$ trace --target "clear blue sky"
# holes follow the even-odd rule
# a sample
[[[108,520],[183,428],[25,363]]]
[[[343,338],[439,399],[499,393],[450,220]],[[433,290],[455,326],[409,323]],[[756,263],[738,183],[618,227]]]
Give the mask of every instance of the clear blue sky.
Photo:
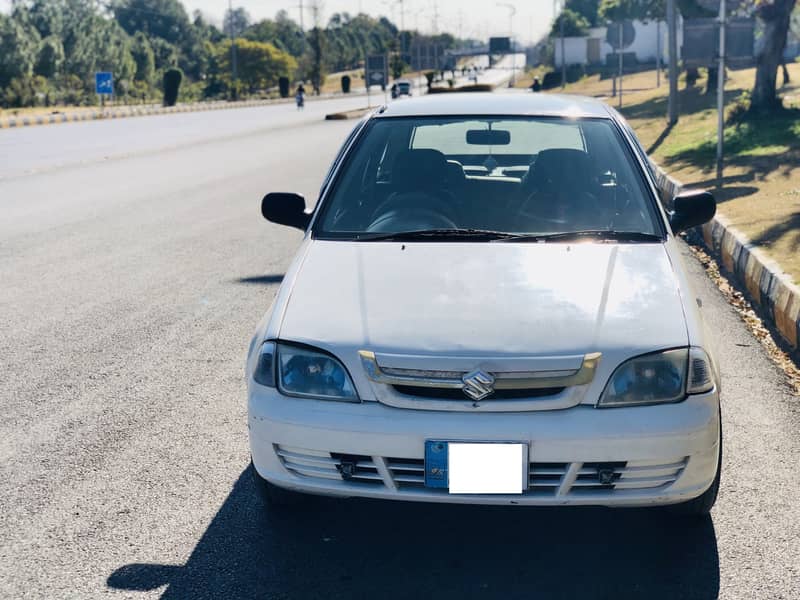
[[[400,5],[404,6],[406,29],[418,28],[425,33],[433,32],[434,12],[438,12],[438,30],[450,32],[457,35],[482,39],[495,35],[509,35],[509,8],[498,6],[496,0],[402,0],[346,0],[321,0],[323,21],[336,12],[365,12],[375,16],[387,16],[400,24],[401,15]],[[553,0],[506,0],[505,4],[513,5],[517,10],[513,22],[513,33],[521,41],[526,42],[533,38],[537,39],[548,31],[552,19],[554,4]],[[281,9],[287,10],[295,20],[299,20],[299,0],[232,0],[233,6],[245,8],[253,19],[272,17]],[[220,24],[229,0],[182,0],[189,12],[199,9],[211,19]],[[0,11],[8,11],[12,0],[0,0]],[[312,22],[311,10],[305,9],[305,22],[307,26]],[[314,0],[304,0],[303,4],[308,7]]]

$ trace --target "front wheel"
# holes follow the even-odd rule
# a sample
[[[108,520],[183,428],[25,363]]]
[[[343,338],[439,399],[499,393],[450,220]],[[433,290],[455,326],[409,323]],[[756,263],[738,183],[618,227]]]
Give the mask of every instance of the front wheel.
[[[305,501],[308,496],[279,487],[271,483],[259,475],[251,459],[251,462],[249,467],[252,479],[258,495],[262,502],[269,508],[288,508],[297,506]]]

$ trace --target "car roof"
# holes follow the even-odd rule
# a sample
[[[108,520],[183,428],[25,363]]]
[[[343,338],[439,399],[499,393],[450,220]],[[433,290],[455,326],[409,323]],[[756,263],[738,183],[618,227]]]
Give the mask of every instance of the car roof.
[[[545,93],[530,93],[453,92],[453,93],[430,94],[410,100],[390,104],[382,108],[375,116],[379,118],[391,117],[424,116],[494,115],[503,116],[550,116],[611,118],[612,114],[608,106],[601,101],[583,96]]]

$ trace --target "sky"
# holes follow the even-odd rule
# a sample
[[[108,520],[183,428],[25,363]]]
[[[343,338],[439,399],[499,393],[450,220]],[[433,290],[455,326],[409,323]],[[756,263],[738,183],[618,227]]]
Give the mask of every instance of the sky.
[[[401,0],[321,0],[323,18],[325,22],[334,12],[365,12],[375,16],[387,16],[399,25],[401,21],[401,3],[404,7],[406,29],[417,29],[430,34],[433,30],[434,14],[438,11],[438,29],[466,37],[485,39],[494,35],[508,35],[510,8],[498,5],[494,0]],[[528,42],[533,37],[537,40],[548,31],[553,15],[553,0],[506,0],[500,4],[513,5],[516,11],[513,21],[513,34],[520,42]],[[299,21],[299,0],[232,0],[233,7],[242,6],[254,19],[271,18],[281,9],[287,10],[292,18]],[[197,8],[213,19],[221,21],[228,4],[228,0],[182,0],[189,13]],[[311,11],[307,9],[312,0],[305,0],[305,25],[309,25],[312,19]]]
[[[552,19],[555,0],[505,0],[500,7],[495,0],[320,0],[323,21],[327,20],[334,12],[347,12],[354,14],[365,12],[374,16],[386,16],[401,25],[401,4],[404,8],[405,29],[418,29],[426,33],[432,33],[434,28],[434,16],[438,13],[438,30],[452,33],[458,36],[485,40],[489,37],[510,35],[510,4],[516,9],[513,19],[513,35],[521,42],[538,41],[549,29]],[[299,22],[299,0],[231,0],[234,7],[243,7],[254,20],[273,17],[281,9],[287,10],[292,18]],[[182,0],[189,14],[198,8],[215,23],[220,24],[228,5],[229,0]],[[311,24],[312,16],[308,7],[314,0],[304,0],[304,16],[306,28]],[[9,12],[11,0],[0,0],[0,11]]]

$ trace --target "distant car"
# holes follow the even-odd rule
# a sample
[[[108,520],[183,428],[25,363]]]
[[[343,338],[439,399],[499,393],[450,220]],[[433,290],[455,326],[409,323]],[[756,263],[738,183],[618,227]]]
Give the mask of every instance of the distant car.
[[[712,218],[716,202],[707,192],[687,192],[675,198],[670,212],[662,208],[646,155],[621,116],[602,102],[569,96],[476,94],[430,96],[381,108],[355,127],[334,162],[311,214],[298,194],[267,194],[261,212],[270,221],[303,229],[306,235],[274,301],[251,342],[247,365],[250,443],[255,483],[269,503],[294,503],[305,493],[433,502],[521,505],[675,506],[689,515],[707,515],[718,494],[721,460],[720,375],[699,306],[684,269],[675,234]]]
[[[395,81],[391,88],[391,93],[393,100],[402,96],[412,96],[412,85],[410,81],[403,79]]]

